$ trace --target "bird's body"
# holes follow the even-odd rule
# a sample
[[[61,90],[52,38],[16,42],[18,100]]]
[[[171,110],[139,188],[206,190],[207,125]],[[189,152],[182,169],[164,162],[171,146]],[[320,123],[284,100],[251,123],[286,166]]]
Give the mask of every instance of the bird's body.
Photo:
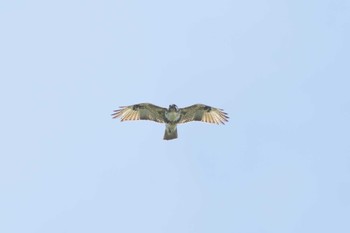
[[[169,121],[171,122],[175,122],[179,120],[181,116],[180,112],[179,111],[176,106],[177,105],[173,106],[175,105],[170,105],[168,110],[166,111],[165,112],[165,118]]]
[[[174,105],[170,105],[168,110],[166,111],[165,112],[165,119],[167,120],[166,127],[166,128],[163,139],[165,140],[169,140],[177,138],[177,124],[181,116],[181,114],[178,109],[176,105],[172,104]]]
[[[151,120],[160,123],[166,123],[166,128],[164,136],[164,140],[169,140],[177,138],[177,124],[185,123],[192,121],[201,121],[209,123],[219,124],[223,124],[228,121],[228,117],[226,113],[221,109],[215,108],[205,105],[201,104],[197,104],[184,108],[178,108],[175,104],[169,105],[168,109],[164,108],[148,103],[142,103],[129,106],[124,106],[117,110],[116,109],[112,115],[114,119],[120,117],[121,121],[134,120]]]

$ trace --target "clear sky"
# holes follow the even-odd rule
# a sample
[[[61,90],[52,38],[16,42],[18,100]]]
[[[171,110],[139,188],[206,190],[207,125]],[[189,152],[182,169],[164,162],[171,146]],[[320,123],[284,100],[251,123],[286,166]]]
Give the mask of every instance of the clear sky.
[[[118,232],[145,233],[271,233],[350,232],[350,26],[350,3],[346,0],[231,1],[227,0],[205,1],[154,1],[129,0],[125,1],[0,1],[0,120],[0,233]],[[201,103],[224,109],[230,115],[230,122],[220,126],[197,122],[178,126],[179,139],[170,141],[163,141],[164,125],[149,121],[123,122],[112,120],[110,114],[120,106],[141,103],[149,102],[166,107],[173,103],[181,107]]]

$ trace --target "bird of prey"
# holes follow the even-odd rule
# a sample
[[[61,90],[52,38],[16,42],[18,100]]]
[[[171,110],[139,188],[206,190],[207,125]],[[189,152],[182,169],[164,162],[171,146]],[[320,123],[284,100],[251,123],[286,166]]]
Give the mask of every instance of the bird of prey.
[[[121,121],[136,120],[149,120],[154,121],[160,123],[165,123],[166,127],[164,136],[163,140],[170,140],[178,138],[177,131],[177,124],[185,123],[192,121],[199,121],[216,124],[223,124],[228,121],[228,115],[221,109],[212,107],[202,104],[195,104],[188,107],[182,108],[178,108],[175,104],[169,105],[169,109],[161,107],[148,103],[142,103],[128,106],[121,106],[119,110],[115,110],[111,117],[116,118],[120,117]]]

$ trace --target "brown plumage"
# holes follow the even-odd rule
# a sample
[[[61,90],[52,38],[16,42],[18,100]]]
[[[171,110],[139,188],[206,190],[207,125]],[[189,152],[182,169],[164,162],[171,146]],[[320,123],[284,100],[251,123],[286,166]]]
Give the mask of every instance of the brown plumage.
[[[180,108],[181,117],[179,123],[184,123],[192,121],[202,121],[207,123],[220,124],[224,124],[228,121],[228,117],[227,113],[224,112],[223,109],[215,108],[205,105],[201,104],[197,104],[184,108]]]
[[[179,108],[175,105],[169,105],[169,109],[161,107],[148,103],[142,103],[128,106],[123,106],[119,109],[114,111],[112,115],[113,118],[119,118],[123,121],[134,120],[149,120],[154,121],[160,123],[166,123],[166,129],[164,137],[165,140],[169,140],[177,138],[177,124],[186,123],[192,121],[200,121],[208,123],[219,124],[225,124],[229,118],[227,114],[221,109],[212,107],[202,104],[197,104],[187,107],[183,108]]]
[[[161,123],[165,123],[164,118],[164,114],[167,109],[152,104],[146,103],[140,103],[142,104],[137,104],[129,106],[121,106],[119,110],[114,110],[114,112],[112,115],[113,118],[117,118],[120,117],[121,121],[136,120],[150,120],[155,121]]]

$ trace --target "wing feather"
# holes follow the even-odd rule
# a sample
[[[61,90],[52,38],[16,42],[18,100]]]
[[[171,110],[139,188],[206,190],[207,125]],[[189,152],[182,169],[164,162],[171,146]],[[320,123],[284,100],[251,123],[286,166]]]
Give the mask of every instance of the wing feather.
[[[121,118],[121,121],[136,120],[149,120],[161,123],[164,123],[165,121],[164,117],[166,109],[149,103],[139,103],[141,104],[137,104],[128,106],[121,106],[118,110],[114,110],[114,113],[112,114],[112,118]]]
[[[179,123],[184,123],[192,121],[200,121],[208,123],[219,124],[225,124],[225,122],[227,122],[229,118],[227,114],[221,109],[201,104],[197,104],[184,108],[180,108],[181,117],[179,121]]]

